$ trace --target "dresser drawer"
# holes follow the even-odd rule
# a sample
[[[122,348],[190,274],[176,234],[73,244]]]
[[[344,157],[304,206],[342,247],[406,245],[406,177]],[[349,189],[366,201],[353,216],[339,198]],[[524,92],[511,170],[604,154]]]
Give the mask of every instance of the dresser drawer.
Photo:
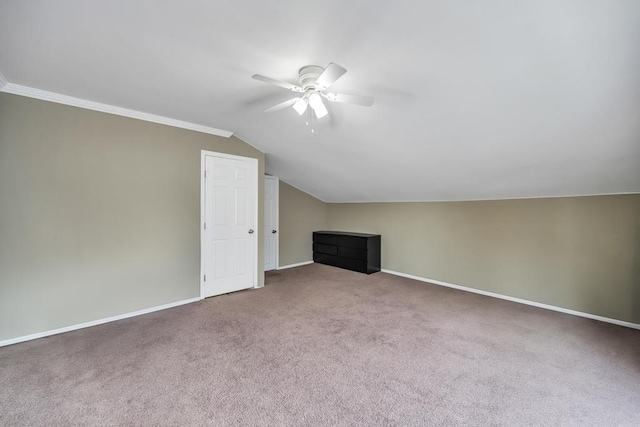
[[[313,243],[313,252],[316,252],[324,254],[333,255],[338,255],[338,247],[334,245],[331,245],[319,243]]]
[[[359,260],[348,258],[336,257],[337,264],[333,264],[338,267],[355,271],[365,273],[367,272],[367,260]]]
[[[362,249],[367,249],[367,239],[362,237],[354,236],[350,236],[338,235],[338,241],[337,245],[343,247]]]
[[[316,233],[315,231],[313,234],[313,242],[315,243],[319,243],[333,245],[337,245],[338,243],[338,236],[330,234]]]
[[[367,258],[367,249],[352,248],[348,247],[338,246],[337,249],[337,255],[341,257],[349,258],[353,259],[366,260]]]
[[[314,252],[313,255],[313,261],[318,263],[329,264],[327,265],[337,266],[339,258],[336,256],[324,254],[316,252]]]

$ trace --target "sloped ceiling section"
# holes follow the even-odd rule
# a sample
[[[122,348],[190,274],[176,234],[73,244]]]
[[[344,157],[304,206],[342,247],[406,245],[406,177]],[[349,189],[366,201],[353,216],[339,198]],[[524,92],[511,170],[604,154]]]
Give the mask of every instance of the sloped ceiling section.
[[[11,83],[230,131],[267,154],[267,171],[327,202],[493,199],[640,192],[640,1],[630,0],[491,1],[420,1],[386,2],[327,0],[323,1],[89,1],[3,0],[0,4],[0,70]],[[376,104],[369,108],[340,104],[329,104],[330,117],[317,123],[313,134],[292,108],[268,115],[262,110],[291,97],[290,92],[250,79],[256,73],[295,83],[299,67],[310,64],[325,66],[331,61],[346,67],[349,72],[332,87],[337,91],[375,96]]]

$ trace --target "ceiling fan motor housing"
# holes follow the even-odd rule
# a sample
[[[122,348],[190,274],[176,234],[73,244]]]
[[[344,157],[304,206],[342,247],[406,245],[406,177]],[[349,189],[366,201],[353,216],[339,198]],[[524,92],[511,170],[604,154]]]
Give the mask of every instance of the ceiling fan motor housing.
[[[299,70],[299,80],[301,87],[305,90],[312,88],[318,78],[324,70],[324,68],[318,66],[312,65],[307,66],[303,67]]]

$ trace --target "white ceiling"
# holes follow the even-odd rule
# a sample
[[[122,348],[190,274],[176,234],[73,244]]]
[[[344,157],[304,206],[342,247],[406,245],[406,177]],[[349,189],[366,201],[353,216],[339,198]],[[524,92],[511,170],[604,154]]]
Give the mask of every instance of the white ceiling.
[[[421,0],[392,2],[328,0],[232,1],[63,1],[1,0],[0,5],[0,70],[9,82],[227,130],[267,154],[267,171],[325,201],[464,200],[640,192],[640,0],[431,1]],[[256,73],[296,83],[297,69],[310,63],[325,66],[332,61],[349,69],[331,90],[375,96],[376,104],[370,108],[340,104],[329,104],[331,119],[320,121],[312,134],[292,108],[268,115],[262,110],[291,97],[291,92],[250,79]]]

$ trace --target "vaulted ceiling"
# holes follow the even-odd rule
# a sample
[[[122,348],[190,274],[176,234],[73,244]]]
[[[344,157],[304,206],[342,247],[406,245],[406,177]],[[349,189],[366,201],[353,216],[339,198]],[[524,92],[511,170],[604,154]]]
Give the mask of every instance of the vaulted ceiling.
[[[640,2],[636,0],[438,1],[417,0],[396,2],[328,0],[234,1],[135,1],[1,0],[0,5],[0,72],[12,83],[227,130],[267,154],[267,171],[325,201],[359,201],[463,200],[640,192]],[[250,79],[256,73],[297,84],[297,69],[310,64],[325,66],[332,61],[349,70],[331,90],[374,96],[375,104],[370,108],[341,104],[328,105],[330,116],[317,123],[313,134],[292,108],[269,114],[262,110],[291,97],[291,92]]]

